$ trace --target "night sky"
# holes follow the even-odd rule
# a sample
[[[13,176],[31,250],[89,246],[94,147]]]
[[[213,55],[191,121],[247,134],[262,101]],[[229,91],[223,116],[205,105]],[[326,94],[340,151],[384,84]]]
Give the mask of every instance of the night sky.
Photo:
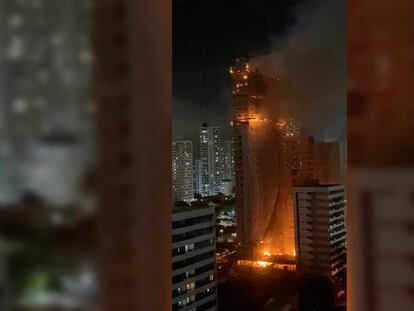
[[[320,139],[334,137],[343,140],[345,136],[346,108],[345,6],[345,0],[326,1],[319,0],[173,0],[173,130],[175,138],[192,139],[195,144],[195,152],[198,148],[198,127],[204,122],[223,127],[225,139],[232,137],[229,125],[231,106],[231,80],[227,71],[237,57],[249,57],[256,68],[266,74],[280,76],[285,86],[278,108],[281,116],[295,118],[313,135]]]

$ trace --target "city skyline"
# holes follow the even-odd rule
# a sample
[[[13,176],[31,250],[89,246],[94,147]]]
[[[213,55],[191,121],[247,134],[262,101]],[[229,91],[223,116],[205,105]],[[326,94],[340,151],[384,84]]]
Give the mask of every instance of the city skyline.
[[[279,119],[277,124],[280,128],[280,133],[282,140],[281,153],[285,171],[290,164],[298,175],[294,178],[294,183],[313,178],[317,179],[323,184],[343,184],[346,178],[345,147],[343,143],[334,138],[326,139],[322,141],[316,141],[313,136],[309,135],[292,119]],[[197,151],[192,140],[174,139],[172,152],[173,182],[173,202],[184,201],[189,203],[195,199],[194,195],[208,196],[220,193],[227,195],[234,195],[235,177],[235,152],[233,139],[226,139],[219,134],[215,141],[220,151],[220,190],[210,193],[209,187],[210,181],[209,168],[214,161],[214,150],[210,149],[210,155],[202,160],[198,149],[199,156],[195,156]],[[213,132],[208,135],[207,127],[221,134],[221,128],[204,123],[199,129],[200,140],[206,139],[204,154],[208,155],[208,140],[215,136]],[[283,174],[291,175],[290,169]],[[203,182],[209,186],[202,187]]]
[[[178,134],[173,136],[173,141],[179,141],[181,140],[186,141],[190,141],[193,143],[194,151],[193,150],[194,159],[200,159],[199,146],[199,141],[198,132],[200,125],[207,122],[202,122],[191,131],[192,135],[186,135]],[[330,142],[337,141],[340,145],[340,149],[339,151],[342,158],[342,162],[346,163],[346,140],[340,140],[340,138],[333,136],[326,136],[328,137],[319,138],[316,142]],[[216,123],[212,123],[211,126],[218,127],[222,129],[222,133],[225,133],[226,135],[222,137],[223,142],[231,140],[232,138],[231,129],[230,120],[228,125],[226,124],[223,128]],[[279,118],[287,121],[294,121],[291,118],[287,119],[283,118]],[[317,138],[309,133],[305,133],[312,137]]]

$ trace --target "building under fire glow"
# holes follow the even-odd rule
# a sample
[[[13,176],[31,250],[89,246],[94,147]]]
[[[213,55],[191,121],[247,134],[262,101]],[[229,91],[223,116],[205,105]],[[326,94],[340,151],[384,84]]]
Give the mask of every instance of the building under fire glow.
[[[291,195],[291,187],[281,187],[283,175],[280,151],[280,126],[284,126],[279,122],[273,122],[266,112],[267,105],[266,91],[271,84],[276,83],[276,79],[265,77],[255,70],[252,70],[247,62],[237,60],[236,65],[230,68],[230,73],[233,79],[233,119],[235,155],[236,191],[237,230],[244,257],[257,258],[267,254],[271,256],[294,255],[293,216],[292,204],[287,204]]]

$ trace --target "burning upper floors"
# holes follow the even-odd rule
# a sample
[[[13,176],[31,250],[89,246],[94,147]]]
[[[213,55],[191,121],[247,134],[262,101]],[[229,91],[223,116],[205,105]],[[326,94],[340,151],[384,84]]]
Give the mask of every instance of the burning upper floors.
[[[269,106],[278,103],[270,100],[269,89],[277,85],[277,79],[266,77],[256,70],[252,69],[248,62],[237,60],[235,65],[229,69],[230,74],[233,79],[233,136],[235,151],[236,197],[237,223],[238,237],[245,257],[258,258],[265,252],[276,256],[295,256],[294,235],[293,200],[292,196],[293,186],[309,179],[324,178],[321,182],[332,183],[338,183],[339,161],[339,156],[337,152],[337,144],[315,144],[312,137],[306,136],[292,120],[281,119],[277,116],[273,119],[269,113]]]

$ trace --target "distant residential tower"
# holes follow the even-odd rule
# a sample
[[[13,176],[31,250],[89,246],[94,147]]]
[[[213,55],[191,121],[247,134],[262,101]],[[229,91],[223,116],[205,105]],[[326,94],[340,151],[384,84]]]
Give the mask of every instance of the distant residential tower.
[[[200,128],[200,159],[201,163],[200,165],[201,195],[204,196],[215,195],[223,191],[224,167],[224,159],[223,146],[220,127],[210,126],[205,123]]]
[[[181,201],[190,202],[194,197],[194,190],[193,167],[193,146],[191,141],[179,140],[181,141],[173,141],[172,146],[172,172],[173,194],[173,202]]]

